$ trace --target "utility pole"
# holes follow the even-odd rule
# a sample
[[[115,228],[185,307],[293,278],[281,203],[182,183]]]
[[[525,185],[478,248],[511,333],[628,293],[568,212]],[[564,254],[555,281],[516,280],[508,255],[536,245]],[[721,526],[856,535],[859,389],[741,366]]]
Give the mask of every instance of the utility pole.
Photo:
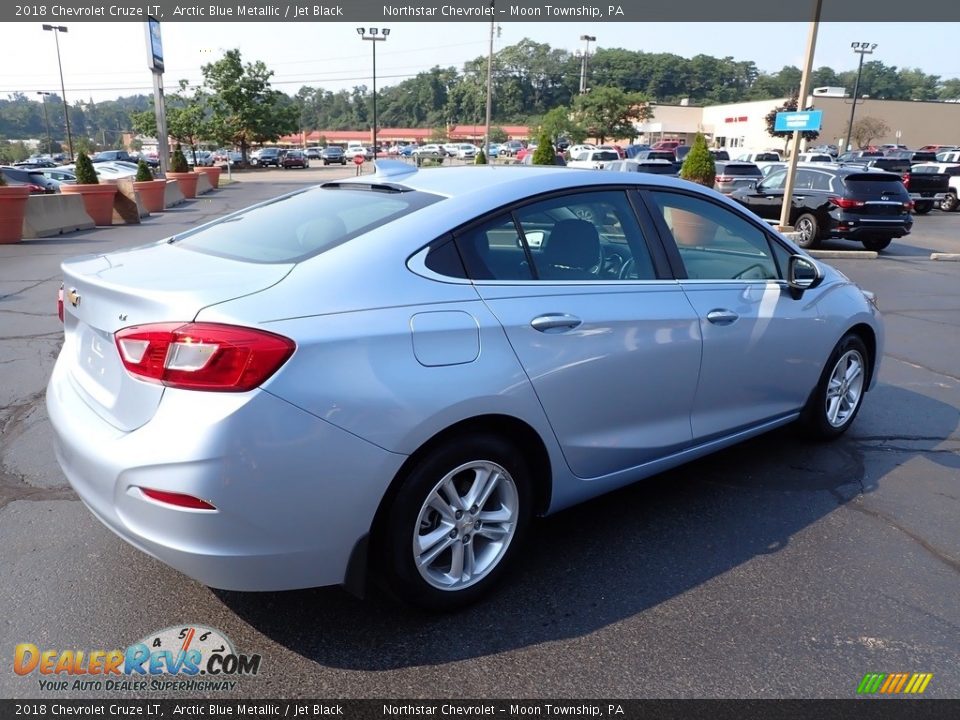
[[[72,163],[74,159],[74,153],[67,101],[65,95],[65,88],[62,69],[62,65],[59,48],[59,33],[67,33],[69,29],[65,26],[55,26],[47,24],[42,24],[43,30],[54,32],[61,86],[62,99],[64,107],[65,122],[70,159]]]
[[[492,68],[494,44],[494,37],[496,22],[492,14],[491,17],[487,73],[486,104],[485,127],[483,153],[488,164],[491,163],[490,152],[490,137],[492,106]],[[493,10],[495,0],[491,0],[490,6]]]
[[[53,155],[49,120],[46,102],[46,96],[52,95],[53,93],[42,91],[38,91],[37,94],[42,96],[42,100],[47,140],[47,150],[48,154]]]
[[[587,91],[587,77],[590,48],[590,42],[595,42],[597,37],[584,34],[580,36],[580,40],[585,42],[585,48],[581,57],[581,72],[579,93],[584,95]]]
[[[855,111],[861,78],[864,59],[864,55],[873,53],[877,46],[877,43],[853,42],[851,48],[860,55],[857,77],[855,84],[847,133],[845,140],[845,146],[847,150],[852,150],[852,128],[854,120]]]

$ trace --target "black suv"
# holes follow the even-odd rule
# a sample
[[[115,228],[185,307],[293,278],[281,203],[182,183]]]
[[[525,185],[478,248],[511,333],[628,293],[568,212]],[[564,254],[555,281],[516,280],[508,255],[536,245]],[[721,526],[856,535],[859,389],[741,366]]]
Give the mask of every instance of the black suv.
[[[285,151],[278,148],[264,148],[259,155],[256,164],[261,167],[274,166],[279,168]]]
[[[818,163],[816,167],[798,167],[790,217],[790,223],[801,236],[795,242],[802,248],[816,247],[822,239],[833,237],[860,241],[867,250],[884,250],[893,239],[908,235],[914,223],[910,212],[913,204],[900,175],[856,167],[833,167]],[[786,170],[778,170],[754,187],[741,187],[728,196],[765,219],[778,220],[781,214]]]

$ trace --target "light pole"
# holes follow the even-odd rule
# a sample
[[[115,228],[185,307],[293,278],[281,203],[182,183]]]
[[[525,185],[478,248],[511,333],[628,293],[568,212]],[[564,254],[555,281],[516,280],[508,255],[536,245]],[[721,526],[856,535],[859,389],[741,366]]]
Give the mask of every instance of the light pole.
[[[872,54],[878,43],[856,42],[852,42],[851,47],[855,53],[860,55],[857,77],[853,94],[853,98],[846,139],[847,150],[852,150],[852,129],[859,88],[864,60],[864,55],[868,54]]]
[[[43,31],[50,31],[54,32],[55,41],[57,52],[58,64],[61,83],[62,99],[64,107],[65,121],[70,160],[73,163],[74,156],[67,101],[65,95],[65,89],[59,47],[58,34],[68,32],[67,26],[57,26],[46,24],[42,24]]]
[[[42,91],[38,91],[37,94],[43,97],[41,101],[43,106],[47,140],[47,151],[51,156],[53,155],[52,144],[49,121],[48,113],[45,100],[46,96],[54,95],[53,93]]]
[[[580,86],[579,90],[580,94],[585,94],[587,91],[587,78],[588,60],[590,52],[590,42],[595,42],[597,38],[594,36],[584,34],[580,36],[580,40],[585,42],[585,48],[581,57],[581,69]]]
[[[390,33],[390,29],[386,28],[380,29],[373,27],[369,28],[369,34],[366,28],[359,27],[355,29],[364,41],[372,41],[372,58],[373,114],[372,132],[374,159],[375,161],[378,155],[377,136],[377,102],[376,79],[376,43],[382,41],[386,41],[387,37]]]

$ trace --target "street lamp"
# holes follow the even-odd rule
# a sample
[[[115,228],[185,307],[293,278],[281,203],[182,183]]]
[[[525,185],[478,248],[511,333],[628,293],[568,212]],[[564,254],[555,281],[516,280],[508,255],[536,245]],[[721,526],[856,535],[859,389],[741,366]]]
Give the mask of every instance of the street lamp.
[[[39,91],[36,93],[42,97],[42,101],[46,131],[47,141],[47,151],[51,156],[53,155],[52,144],[49,121],[48,113],[45,100],[47,96],[53,95],[54,93],[43,91]]]
[[[587,76],[588,60],[590,52],[590,42],[594,42],[598,39],[594,36],[584,34],[580,36],[580,40],[585,42],[585,48],[581,56],[581,69],[580,86],[579,90],[580,94],[585,94],[587,91]]]
[[[373,26],[368,30],[359,26],[356,30],[363,40],[368,41],[372,41],[372,59],[373,111],[373,122],[372,127],[374,159],[376,160],[378,155],[377,136],[377,102],[376,79],[376,43],[382,41],[386,41],[387,37],[390,33],[390,28],[379,29]]]
[[[877,43],[858,42],[852,42],[851,45],[852,50],[860,55],[857,77],[853,94],[853,99],[847,133],[846,142],[848,150],[852,149],[852,129],[859,88],[864,60],[864,55],[873,53],[877,46]]]
[[[62,99],[64,107],[65,121],[70,160],[72,162],[74,159],[74,154],[72,140],[72,136],[70,127],[67,101],[65,95],[65,89],[59,47],[58,34],[68,32],[67,26],[57,26],[46,24],[42,24],[43,31],[53,31],[54,33],[60,75],[62,95]]]

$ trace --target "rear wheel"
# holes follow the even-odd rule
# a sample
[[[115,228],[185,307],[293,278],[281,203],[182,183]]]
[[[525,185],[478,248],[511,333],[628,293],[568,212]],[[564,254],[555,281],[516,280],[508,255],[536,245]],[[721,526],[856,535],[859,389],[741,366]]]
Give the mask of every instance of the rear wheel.
[[[940,209],[945,212],[953,212],[957,210],[958,206],[958,198],[956,192],[949,192],[940,204]]]
[[[916,214],[921,215],[929,213],[933,208],[933,201],[920,201],[915,203],[914,210]]]
[[[449,610],[471,603],[496,584],[515,555],[529,524],[531,501],[531,484],[525,459],[513,445],[494,435],[469,435],[456,438],[429,452],[408,474],[385,521],[380,552],[387,589],[409,603],[434,610]]]
[[[798,246],[805,249],[814,248],[819,244],[819,222],[814,214],[806,213],[798,217],[794,225],[798,237],[795,241]]]
[[[862,240],[862,243],[867,250],[879,252],[887,248],[891,244],[892,240],[891,238],[870,238]]]
[[[860,409],[866,388],[872,362],[865,344],[857,334],[850,333],[843,337],[834,349],[824,368],[819,382],[801,416],[801,422],[808,434],[819,439],[832,439],[844,433],[851,425]]]

